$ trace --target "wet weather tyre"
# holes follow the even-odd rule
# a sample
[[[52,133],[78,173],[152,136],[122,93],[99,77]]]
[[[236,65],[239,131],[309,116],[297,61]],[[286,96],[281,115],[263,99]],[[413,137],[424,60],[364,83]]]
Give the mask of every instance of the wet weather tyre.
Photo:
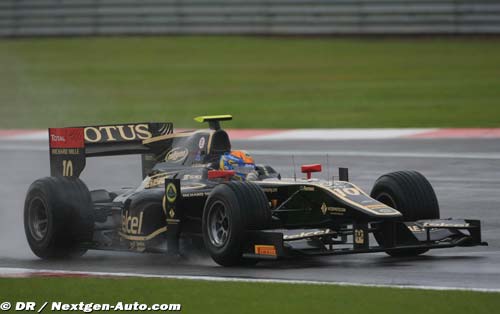
[[[267,197],[260,187],[254,183],[250,182],[226,182],[215,187],[209,196],[205,204],[202,221],[202,229],[205,246],[207,250],[215,262],[223,266],[248,265],[256,262],[255,261],[243,259],[242,255],[244,247],[246,230],[255,230],[264,229],[270,226],[271,222],[271,212]]]
[[[43,259],[52,259],[76,257],[83,255],[86,251],[84,245],[92,240],[94,225],[94,213],[90,193],[87,187],[79,178],[61,177],[45,177],[32,183],[28,190],[24,207],[24,223],[25,233],[30,247],[34,254]]]
[[[386,174],[377,179],[371,192],[371,197],[383,203],[396,209],[403,214],[403,221],[413,221],[425,219],[439,219],[440,213],[438,201],[433,188],[429,181],[420,173],[416,171],[399,171]],[[424,253],[428,251],[427,249],[406,249],[404,250],[387,251],[386,253],[392,256],[397,257],[416,256]],[[374,233],[375,237],[378,243],[383,246],[386,240],[380,233]]]

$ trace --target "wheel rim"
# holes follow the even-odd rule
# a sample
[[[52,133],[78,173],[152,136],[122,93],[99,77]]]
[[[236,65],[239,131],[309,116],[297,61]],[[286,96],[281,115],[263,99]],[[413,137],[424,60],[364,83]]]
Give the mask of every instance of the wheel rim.
[[[41,241],[46,237],[48,230],[48,212],[46,206],[40,198],[36,198],[31,201],[29,208],[29,222],[28,224],[31,236],[37,241]]]
[[[208,233],[211,244],[217,247],[223,247],[227,242],[229,238],[230,230],[229,219],[228,219],[226,206],[221,201],[217,201],[212,204],[209,210],[208,219]]]

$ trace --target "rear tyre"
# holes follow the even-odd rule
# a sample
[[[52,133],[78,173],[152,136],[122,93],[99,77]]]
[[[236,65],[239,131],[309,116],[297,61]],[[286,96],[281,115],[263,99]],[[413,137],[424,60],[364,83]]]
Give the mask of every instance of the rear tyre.
[[[30,247],[34,254],[43,259],[49,259],[75,257],[83,255],[87,250],[81,246],[92,240],[94,225],[94,217],[92,203],[89,190],[79,178],[61,177],[45,177],[32,183],[28,190],[24,207],[24,225],[26,237]]]
[[[377,179],[371,193],[371,197],[401,212],[404,221],[414,221],[424,219],[439,219],[440,215],[438,200],[431,184],[423,175],[416,171],[399,171],[386,174]],[[416,256],[425,253],[429,249],[402,249],[404,250],[387,251],[386,253],[395,257],[401,257]],[[379,245],[384,246],[389,239],[385,239],[381,233],[375,233],[374,235]]]
[[[202,223],[202,229],[205,246],[214,261],[223,266],[247,265],[256,263],[256,261],[250,260],[246,260],[242,258],[243,247],[245,240],[245,230],[251,230],[264,229],[270,226],[271,220],[271,213],[267,197],[260,187],[254,183],[250,182],[228,182],[217,186],[213,190],[207,200],[204,209]]]

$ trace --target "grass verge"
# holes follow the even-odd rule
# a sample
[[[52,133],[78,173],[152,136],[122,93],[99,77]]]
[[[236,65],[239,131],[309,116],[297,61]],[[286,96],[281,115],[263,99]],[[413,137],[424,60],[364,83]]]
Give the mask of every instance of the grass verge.
[[[277,284],[225,282],[208,282],[204,281],[128,278],[37,278],[7,279],[0,279],[0,288],[1,302],[32,301],[42,304],[46,301],[58,301],[68,303],[107,303],[112,304],[119,301],[130,303],[137,302],[149,304],[162,303],[181,303],[183,313],[287,313],[368,313],[399,314],[464,313],[485,314],[496,313],[500,305],[499,293],[489,293],[454,291],[437,291],[405,289],[288,284]],[[50,304],[43,312],[49,314]]]

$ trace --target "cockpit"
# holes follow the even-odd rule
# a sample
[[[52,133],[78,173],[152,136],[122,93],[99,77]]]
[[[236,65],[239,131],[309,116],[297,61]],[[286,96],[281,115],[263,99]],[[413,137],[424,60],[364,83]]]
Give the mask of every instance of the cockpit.
[[[208,179],[207,172],[211,170],[227,170],[225,165],[222,161],[228,158],[231,163],[232,148],[229,136],[226,131],[220,127],[220,121],[226,120],[230,120],[232,116],[212,116],[210,117],[201,117],[194,119],[200,122],[209,122],[210,129],[180,132],[163,135],[146,140],[144,144],[149,146],[152,150],[156,152],[154,158],[155,163],[152,169],[152,174],[163,173],[176,173],[181,179],[190,180]],[[255,172],[251,179],[257,179],[267,177],[276,177],[274,169],[268,166],[254,165],[250,172]],[[242,166],[247,166],[244,162]]]

